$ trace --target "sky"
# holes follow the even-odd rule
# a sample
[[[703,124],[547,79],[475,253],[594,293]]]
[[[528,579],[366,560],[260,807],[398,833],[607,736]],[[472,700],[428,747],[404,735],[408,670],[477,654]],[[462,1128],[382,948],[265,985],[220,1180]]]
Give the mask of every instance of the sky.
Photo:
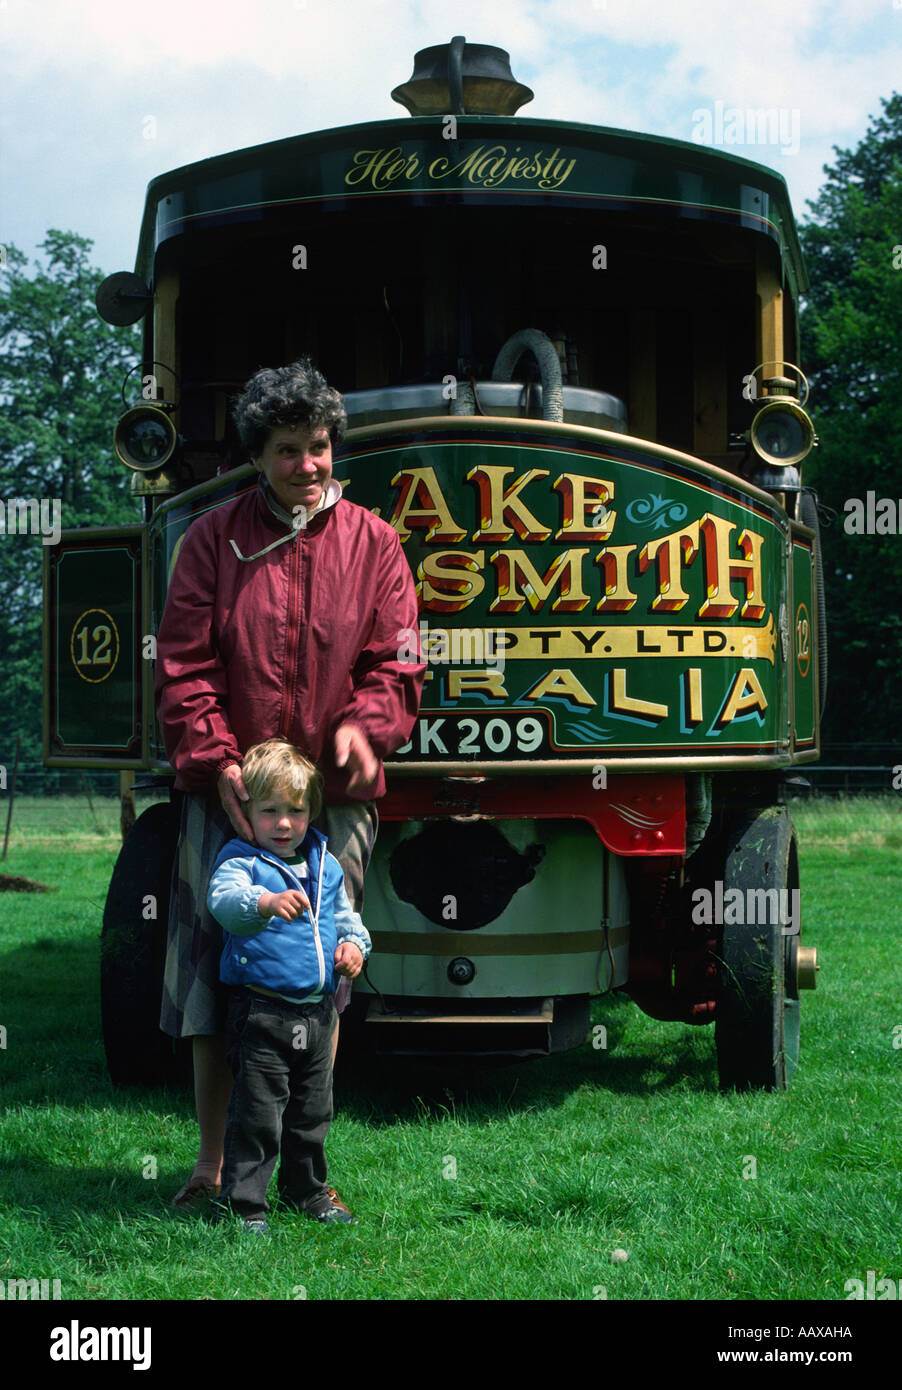
[[[728,138],[731,111],[762,107],[776,113],[771,142],[724,144],[724,148],[775,168],[786,178],[797,219],[823,183],[822,166],[833,161],[833,147],[854,148],[892,90],[902,87],[902,0],[666,0],[459,0],[453,7],[439,0],[159,0],[147,5],[114,0],[0,0],[0,245],[14,243],[31,258],[48,228],[71,230],[94,240],[93,262],[106,272],[133,268],[147,182],[156,175],[184,164],[258,143],[357,122],[409,117],[388,95],[412,74],[414,52],[459,35],[508,50],[514,75],[536,93],[520,115],[609,126],[687,140]]]

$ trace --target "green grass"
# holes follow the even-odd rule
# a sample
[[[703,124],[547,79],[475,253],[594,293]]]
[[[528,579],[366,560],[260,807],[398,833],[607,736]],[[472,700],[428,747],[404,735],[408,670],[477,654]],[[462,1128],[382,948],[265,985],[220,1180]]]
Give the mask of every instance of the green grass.
[[[892,1045],[901,1018],[902,819],[895,801],[815,802],[793,808],[800,837],[805,941],[820,948],[819,988],[803,998],[802,1063],[789,1093],[722,1095],[717,1092],[713,1029],[655,1022],[619,995],[596,1003],[595,1019],[608,1025],[608,1047],[486,1070],[404,1064],[357,1065],[336,1080],[336,1119],[327,1144],[331,1178],[361,1221],[356,1228],[320,1229],[301,1218],[275,1215],[269,1243],[169,1213],[167,1203],[194,1163],[196,1136],[192,1098],[184,1092],[115,1091],[106,1079],[98,1003],[98,926],[117,848],[118,803],[94,802],[103,832],[95,830],[83,801],[17,801],[10,852],[0,869],[52,884],[54,893],[0,895],[4,1101],[0,1143],[0,1278],[60,1278],[63,1298],[253,1299],[593,1299],[603,1287],[608,1299],[842,1299],[847,1278],[902,1278],[899,1147],[902,1050]],[[610,1263],[616,1246],[630,1251],[626,1264]]]

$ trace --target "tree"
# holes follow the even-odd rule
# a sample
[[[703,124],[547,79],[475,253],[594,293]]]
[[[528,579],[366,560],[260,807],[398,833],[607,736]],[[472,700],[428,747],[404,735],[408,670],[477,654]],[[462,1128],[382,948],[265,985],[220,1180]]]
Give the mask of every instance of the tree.
[[[902,702],[900,683],[902,642],[902,292],[902,95],[894,93],[855,151],[837,149],[834,167],[825,167],[826,181],[800,234],[812,286],[801,313],[803,360],[812,382],[812,410],[822,446],[808,458],[807,479],[838,517],[823,533],[830,650],[830,685],[824,733],[828,741],[898,742]],[[845,503],[858,498],[864,506],[868,492],[893,500],[894,532],[862,535],[851,529],[854,518]]]
[[[11,520],[9,503],[16,498],[42,502],[49,532],[56,498],[62,528],[139,521],[140,509],[129,495],[123,469],[112,452],[111,431],[121,408],[120,391],[125,374],[140,358],[140,336],[136,328],[112,328],[98,317],[93,296],[104,274],[89,264],[90,239],[51,229],[40,247],[47,261],[29,278],[26,258],[16,246],[5,247],[0,272],[0,514],[6,523],[0,534],[0,645],[3,654],[0,687],[0,764],[11,762],[17,733],[23,736],[23,761],[33,764],[41,759],[41,626],[42,536],[24,533],[21,515]]]

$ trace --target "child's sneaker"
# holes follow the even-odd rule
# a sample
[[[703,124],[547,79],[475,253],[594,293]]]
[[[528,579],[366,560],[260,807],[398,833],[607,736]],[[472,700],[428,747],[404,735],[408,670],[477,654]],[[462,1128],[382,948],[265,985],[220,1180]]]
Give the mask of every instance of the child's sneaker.
[[[208,1225],[220,1225],[238,1219],[243,1230],[259,1236],[269,1236],[271,1232],[265,1218],[241,1218],[228,1207],[218,1202],[212,1202],[207,1217]]]
[[[341,1206],[335,1204],[327,1192],[316,1198],[304,1208],[304,1214],[324,1224],[338,1223],[349,1224],[358,1224],[357,1218],[342,1204]]]
[[[345,1212],[351,1215],[350,1210],[340,1197],[337,1191],[334,1187],[327,1186],[326,1192],[332,1203],[335,1206],[340,1210]]]

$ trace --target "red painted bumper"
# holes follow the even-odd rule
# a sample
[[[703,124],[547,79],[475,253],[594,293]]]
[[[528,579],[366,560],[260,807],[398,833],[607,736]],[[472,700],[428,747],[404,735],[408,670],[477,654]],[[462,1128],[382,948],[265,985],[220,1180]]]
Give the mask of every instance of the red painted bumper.
[[[387,793],[378,805],[380,819],[390,821],[458,817],[583,819],[591,824],[607,849],[619,855],[682,855],[685,851],[685,782],[681,774],[630,774],[609,776],[606,787],[593,787],[593,776],[529,777],[456,777],[415,779],[393,776],[387,768]]]

